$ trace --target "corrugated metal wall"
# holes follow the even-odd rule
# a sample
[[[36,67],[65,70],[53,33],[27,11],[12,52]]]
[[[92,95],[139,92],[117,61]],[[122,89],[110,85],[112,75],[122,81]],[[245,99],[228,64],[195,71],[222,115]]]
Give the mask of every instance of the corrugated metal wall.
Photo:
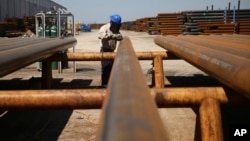
[[[61,5],[56,3],[56,2],[49,0],[0,0],[0,23],[2,20],[3,22],[5,18],[21,18],[24,16],[33,16],[38,12],[50,10],[53,6],[56,6],[58,8],[62,8],[67,9]]]

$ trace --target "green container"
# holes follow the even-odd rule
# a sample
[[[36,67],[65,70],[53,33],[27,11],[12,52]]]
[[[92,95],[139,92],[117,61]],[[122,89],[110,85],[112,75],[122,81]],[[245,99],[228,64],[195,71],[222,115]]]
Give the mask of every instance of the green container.
[[[57,70],[58,68],[58,62],[53,61],[51,64],[52,70]],[[42,69],[42,62],[39,62],[39,68]]]
[[[46,37],[50,37],[51,36],[51,32],[50,29],[51,29],[49,25],[47,25],[45,29],[45,35]]]
[[[52,39],[53,38],[57,37],[57,27],[54,25],[53,25],[50,30],[51,34]]]
[[[39,26],[38,29],[38,37],[43,37],[43,30],[42,26]]]

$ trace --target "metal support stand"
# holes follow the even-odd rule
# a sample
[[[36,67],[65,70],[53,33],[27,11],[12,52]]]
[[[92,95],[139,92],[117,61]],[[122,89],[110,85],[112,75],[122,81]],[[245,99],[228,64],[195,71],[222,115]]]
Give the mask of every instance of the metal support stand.
[[[43,60],[42,63],[42,89],[51,89],[52,85],[52,71],[51,60],[47,59],[45,60]]]
[[[35,20],[36,22],[36,32],[38,33],[39,24],[39,20],[37,19],[41,18],[41,25],[43,29],[43,38],[47,37],[45,35],[46,22],[46,18],[48,18],[48,17],[56,19],[57,23],[57,37],[62,37],[61,34],[62,27],[61,23],[61,19],[71,17],[72,19],[72,23],[73,27],[72,32],[74,38],[75,36],[75,24],[74,15],[70,12],[68,12],[63,9],[58,9],[58,10],[45,13],[37,13],[36,16]],[[62,73],[62,65],[61,61],[59,62],[58,63],[58,73]],[[75,73],[76,71],[76,65],[74,61],[73,63],[73,69]],[[73,48],[73,52],[75,52],[75,45]]]

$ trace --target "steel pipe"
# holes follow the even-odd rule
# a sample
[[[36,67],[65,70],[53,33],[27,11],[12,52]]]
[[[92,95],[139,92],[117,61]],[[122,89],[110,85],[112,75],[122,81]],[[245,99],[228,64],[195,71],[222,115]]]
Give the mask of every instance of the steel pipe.
[[[39,61],[47,58],[57,53],[65,50],[72,47],[76,44],[76,39],[72,37],[68,37],[70,38],[59,39],[61,38],[34,38],[24,39],[24,41],[20,44],[15,44],[15,40],[14,39],[10,41],[13,44],[9,44],[8,47],[1,51],[0,52],[0,77],[31,64],[37,61]],[[5,47],[7,46],[4,46],[0,45],[0,48]],[[21,39],[17,39],[18,42]],[[1,41],[3,39],[0,39],[0,43]],[[15,46],[15,48],[12,47]]]
[[[228,42],[222,42],[220,37],[219,35],[215,41],[215,39],[211,39],[206,36],[202,35],[196,36],[189,36],[191,35],[185,36],[182,35],[177,37],[183,41],[185,41],[194,44],[204,46],[208,46],[213,49],[219,50],[225,52],[239,56],[245,57],[249,59],[250,59],[249,48],[247,48],[238,43],[239,44]],[[250,45],[250,42],[249,43]]]
[[[200,120],[201,130],[201,137],[202,141],[223,141],[223,133],[221,117],[220,104],[216,99],[210,98],[205,98],[201,103],[201,105],[199,111]]]
[[[115,60],[113,66],[107,90],[107,95],[105,98],[102,113],[100,126],[98,132],[97,140],[107,140],[111,141],[113,140],[126,141],[128,140],[133,141],[142,140],[146,141],[159,140],[168,140],[167,133],[164,127],[156,106],[153,100],[150,96],[150,91],[135,53],[133,49],[131,41],[128,37],[124,37],[124,39],[120,43]]]
[[[179,57],[182,58],[193,65],[206,72],[220,81],[238,92],[248,98],[250,98],[250,78],[250,64],[250,59],[249,59],[226,52],[213,49],[208,46],[204,46],[193,44],[186,42],[182,41],[176,37],[177,38],[169,37],[157,36],[155,39],[155,43],[173,53]]]
[[[31,108],[40,109],[38,108],[52,109],[54,108],[61,109],[65,108],[70,109],[98,109],[102,107],[103,100],[106,95],[106,90],[102,89],[85,89],[87,90],[81,89],[68,90],[65,89],[61,90],[16,90],[0,91],[0,109],[27,109]],[[248,104],[250,100],[244,99],[241,95],[237,95],[233,93],[225,92],[223,88],[219,87],[197,87],[195,88],[178,88],[156,89],[150,89],[150,93],[152,97],[157,104],[158,108],[171,107],[189,107],[193,105],[196,106],[200,104],[204,99],[208,98],[212,98],[218,100],[221,104],[226,105],[233,105]]]
[[[98,52],[78,52],[76,53],[70,53],[62,54],[58,54],[54,56],[53,56],[52,60],[55,61],[93,61],[108,60],[112,60],[115,58],[116,54],[117,53],[111,52],[100,53]],[[151,60],[156,56],[161,56],[163,59],[173,59],[172,55],[170,58],[169,57],[166,51],[159,51],[157,52],[136,52],[136,56],[137,56],[139,60]]]
[[[155,84],[155,88],[164,88],[165,85],[164,80],[165,76],[164,78],[163,66],[163,62],[161,57],[160,56],[156,56],[155,58],[154,56],[153,65],[153,70],[154,68],[153,72],[154,71],[153,73],[154,77],[153,75],[154,83],[152,84]]]

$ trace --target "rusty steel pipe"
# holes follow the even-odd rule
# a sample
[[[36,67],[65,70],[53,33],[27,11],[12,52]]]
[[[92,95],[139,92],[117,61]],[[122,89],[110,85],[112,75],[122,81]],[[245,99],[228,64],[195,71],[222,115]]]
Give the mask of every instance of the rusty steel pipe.
[[[0,51],[0,77],[8,74],[14,71],[24,67],[33,63],[47,58],[57,53],[65,50],[72,47],[76,44],[76,40],[74,37],[72,37],[62,39],[58,38],[54,38],[50,39],[46,38],[41,39],[39,38],[32,38],[26,39],[24,40],[28,42],[28,44],[24,46],[21,45],[14,48],[13,49],[11,45],[9,45],[10,47],[11,48]],[[16,46],[14,38],[12,41],[14,47],[15,46]],[[2,47],[0,44],[0,48]],[[1,38],[0,41],[2,40]]]
[[[69,90],[64,89],[60,90],[14,90],[0,91],[0,109],[26,109],[33,108],[37,109],[41,108],[48,109],[54,109],[52,108],[61,109],[65,108],[68,109],[100,109],[106,95],[106,90],[102,89],[79,89]],[[233,93],[225,92],[223,88],[219,87],[200,87],[196,88],[180,88],[150,89],[150,93],[152,97],[157,104],[158,108],[173,107],[187,107],[200,105],[203,100],[207,98],[212,98],[218,100],[221,104],[226,105],[241,105],[248,104],[250,100],[244,99],[241,95],[237,95]]]
[[[108,60],[112,60],[115,58],[116,54],[117,53],[111,52],[107,52],[103,53],[97,52],[78,52],[74,53],[58,54],[52,57],[53,62],[54,61],[93,61]],[[160,56],[164,59],[173,59],[169,57],[166,51],[159,51],[157,52],[136,52],[136,56],[137,56],[139,60],[151,60],[156,56]]]
[[[73,90],[18,90],[0,91],[0,108],[3,109],[30,109],[28,108],[35,109],[39,109],[37,108],[46,109],[79,109],[86,109],[101,108],[105,94],[106,90],[91,90],[75,89]]]
[[[200,122],[201,130],[201,140],[204,141],[223,141],[223,133],[221,117],[220,104],[216,99],[210,98],[205,98],[201,103],[201,105],[199,109]]]
[[[206,38],[206,36],[204,35],[195,36],[190,35],[184,36],[182,35],[177,37],[183,41],[190,42],[193,44],[204,46],[208,46],[213,49],[216,49],[221,51],[228,52],[228,53],[236,55],[250,59],[250,55],[248,51],[249,49],[244,47],[240,44],[237,44],[229,42],[222,42],[220,37],[221,36],[217,37],[217,40],[213,39]]]
[[[176,39],[160,36],[155,37],[155,43],[160,46],[164,48],[182,58],[193,65],[206,72],[228,86],[235,90],[249,99],[250,97],[250,78],[250,64],[250,60],[243,57],[234,55],[229,53],[213,49],[208,46],[204,46],[192,44],[186,42],[180,41],[177,36]]]
[[[161,56],[155,56],[153,62],[153,66],[154,70],[153,75],[155,76],[151,78],[155,79],[153,81],[155,82],[152,84],[155,84],[155,88],[164,88],[165,85],[164,80],[163,64],[163,62]]]
[[[124,39],[120,43],[114,63],[108,85],[107,92],[103,106],[100,126],[98,132],[97,140],[120,141],[136,141],[140,140],[149,141],[155,140],[159,141],[168,139],[167,134],[162,121],[159,114],[155,103],[150,95],[150,90],[147,84],[146,80],[144,76],[137,57],[133,49],[131,41],[128,37],[124,37]]]

